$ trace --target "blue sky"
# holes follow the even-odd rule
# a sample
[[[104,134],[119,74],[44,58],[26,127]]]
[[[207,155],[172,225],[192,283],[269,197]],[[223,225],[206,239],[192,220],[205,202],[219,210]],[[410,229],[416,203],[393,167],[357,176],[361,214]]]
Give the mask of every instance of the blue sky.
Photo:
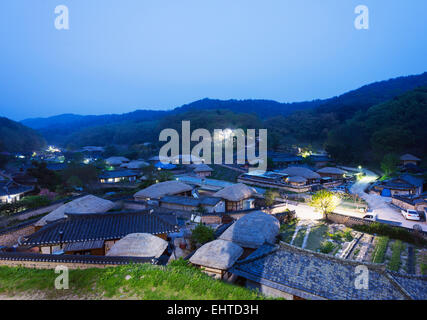
[[[426,23],[427,1],[419,0],[223,0],[1,0],[0,5],[0,115],[19,120],[30,117],[46,116],[64,113],[92,114],[121,113],[139,109],[168,109],[206,97],[222,99],[271,99],[283,102],[289,102],[331,97],[371,82],[404,75],[417,74],[427,71],[427,54]],[[356,30],[354,26],[354,8],[360,4],[368,5],[370,12],[370,30]],[[59,31],[54,28],[55,7],[62,4],[69,7],[70,31]]]

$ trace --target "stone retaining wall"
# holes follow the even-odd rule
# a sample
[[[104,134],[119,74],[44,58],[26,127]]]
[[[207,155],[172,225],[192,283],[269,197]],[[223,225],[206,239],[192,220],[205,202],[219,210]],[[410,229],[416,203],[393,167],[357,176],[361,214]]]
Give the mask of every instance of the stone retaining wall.
[[[54,270],[58,266],[65,266],[71,269],[79,269],[100,268],[113,267],[118,265],[110,264],[112,265],[106,264],[87,264],[81,263],[59,262],[51,262],[29,261],[18,261],[4,260],[0,260],[0,266],[15,267],[22,267],[34,269],[50,269]]]
[[[27,236],[35,232],[35,226],[31,225],[20,229],[14,230],[4,234],[0,235],[0,245],[10,247],[18,243],[18,240],[20,237]]]

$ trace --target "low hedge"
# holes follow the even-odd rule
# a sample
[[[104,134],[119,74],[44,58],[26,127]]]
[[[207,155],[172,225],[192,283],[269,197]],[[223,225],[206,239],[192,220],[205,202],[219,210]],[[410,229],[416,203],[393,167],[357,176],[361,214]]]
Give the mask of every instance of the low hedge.
[[[403,228],[399,228],[395,227],[382,223],[375,222],[368,225],[356,225],[352,227],[355,230],[366,233],[372,234],[376,234],[386,236],[390,238],[399,240],[417,245],[427,245],[427,240]]]

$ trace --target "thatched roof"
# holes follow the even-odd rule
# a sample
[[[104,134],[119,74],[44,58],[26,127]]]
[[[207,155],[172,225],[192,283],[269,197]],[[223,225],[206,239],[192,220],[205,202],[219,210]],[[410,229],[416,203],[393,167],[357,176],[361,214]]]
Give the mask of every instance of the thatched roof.
[[[292,177],[287,178],[288,183],[289,182],[300,183],[304,183],[308,180],[304,178],[299,176],[294,176]]]
[[[318,170],[316,171],[319,173],[328,174],[343,175],[347,173],[347,172],[341,169],[333,167],[325,167]]]
[[[107,164],[111,165],[116,166],[120,165],[125,162],[129,162],[130,160],[127,158],[119,156],[112,156],[114,157],[110,157],[105,160]]]
[[[236,244],[229,241],[221,240],[214,240],[214,241],[207,243],[198,249],[190,259],[190,262],[197,265],[223,270],[226,270],[233,266],[243,253],[243,249]]]
[[[255,189],[246,185],[242,183],[237,183],[239,184],[234,184],[226,187],[219,191],[214,194],[213,196],[225,199],[229,201],[238,201],[249,198],[254,194],[257,193]]]
[[[191,163],[200,164],[204,162],[204,159],[201,158],[197,156],[188,154],[182,154],[184,155],[179,155],[172,157],[172,162],[177,164],[186,162],[187,163]]]
[[[109,211],[116,205],[112,202],[92,195],[89,195],[76,199],[61,206],[39,220],[34,226],[43,226],[49,222],[58,220],[64,218],[66,213],[80,214],[103,213]]]
[[[145,233],[132,233],[134,234],[129,234],[114,244],[111,248],[106,255],[109,256],[117,256],[140,257],[150,257],[159,258],[167,248],[168,242],[158,237],[151,234]]]
[[[198,172],[209,172],[213,171],[213,169],[207,165],[205,164],[200,164],[196,165],[194,169],[192,170],[197,173]]]
[[[193,187],[184,183],[175,180],[171,181],[161,182],[150,186],[142,190],[141,190],[134,194],[134,198],[138,199],[139,198],[143,198],[158,199],[164,196],[177,194],[193,190]]]
[[[257,212],[250,213],[242,217],[229,227],[219,238],[220,239],[234,242],[244,248],[257,248],[266,243],[274,243],[279,232],[280,224],[278,220],[273,216],[261,211],[255,211]]]
[[[148,166],[150,165],[146,162],[141,160],[135,160],[128,163],[124,163],[120,165],[120,167],[130,169],[137,169]]]
[[[405,154],[400,157],[400,160],[405,161],[420,161],[422,160],[417,157],[411,154]]]
[[[295,176],[299,176],[308,179],[319,179],[321,178],[319,174],[309,169],[302,167],[289,167],[287,168],[282,170],[279,172],[289,174],[287,175],[291,177]]]

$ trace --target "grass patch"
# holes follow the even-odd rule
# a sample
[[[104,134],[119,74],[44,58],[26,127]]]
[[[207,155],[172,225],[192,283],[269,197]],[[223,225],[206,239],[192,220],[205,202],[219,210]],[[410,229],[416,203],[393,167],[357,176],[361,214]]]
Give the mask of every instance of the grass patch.
[[[54,281],[58,275],[52,270],[0,267],[0,293],[12,295],[22,293],[43,292],[48,299],[64,297],[71,295],[81,297],[98,299],[105,297],[110,298],[156,300],[171,299],[198,300],[223,299],[251,300],[264,298],[258,292],[219,281],[211,278],[197,269],[186,265],[179,261],[171,265],[164,267],[147,264],[112,267],[101,269],[97,268],[82,270],[70,270],[69,277],[70,290],[55,290]],[[128,275],[132,277],[128,280],[124,279]]]
[[[281,233],[280,236],[281,240],[287,243],[290,243],[291,241],[297,225],[297,221],[292,221],[291,223],[282,225],[280,229]]]
[[[298,232],[295,238],[293,245],[295,246],[302,247],[303,242],[305,235],[307,231],[307,229],[305,228],[301,228]]]
[[[392,255],[390,261],[388,265],[388,268],[393,271],[399,271],[401,264],[401,254],[405,247],[402,241],[398,240],[396,240],[393,244],[391,250],[392,248]]]
[[[328,236],[332,239],[337,242],[345,242],[345,241],[349,242],[353,240],[353,236],[351,234],[351,229],[348,229],[348,228],[344,231],[338,231],[334,233],[328,233]]]
[[[316,251],[320,248],[328,229],[328,226],[324,224],[320,224],[315,226],[311,228],[311,231],[308,237],[307,243],[306,245],[306,249],[314,251]]]
[[[388,243],[390,238],[382,236],[384,237],[379,237],[378,241],[374,249],[374,251],[372,255],[372,262],[377,263],[383,263],[384,261],[385,255],[387,248]]]

